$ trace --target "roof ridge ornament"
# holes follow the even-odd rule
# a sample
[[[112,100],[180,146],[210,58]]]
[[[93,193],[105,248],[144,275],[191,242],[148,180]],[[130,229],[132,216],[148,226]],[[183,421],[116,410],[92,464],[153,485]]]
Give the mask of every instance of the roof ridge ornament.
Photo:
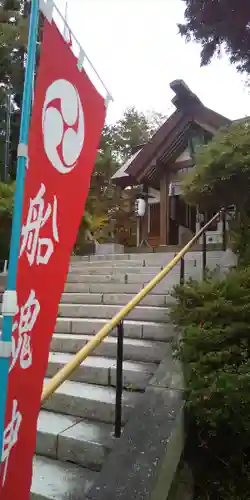
[[[170,83],[170,87],[173,92],[175,93],[175,97],[172,100],[172,102],[176,107],[178,109],[187,107],[191,102],[193,106],[195,104],[203,105],[201,101],[196,94],[194,94],[185,82],[184,80],[180,79],[176,79]]]

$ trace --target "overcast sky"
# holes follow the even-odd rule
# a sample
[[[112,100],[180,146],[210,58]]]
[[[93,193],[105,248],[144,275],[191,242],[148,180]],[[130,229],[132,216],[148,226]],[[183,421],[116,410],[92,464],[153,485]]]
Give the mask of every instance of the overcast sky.
[[[175,79],[183,79],[207,106],[228,117],[234,119],[250,114],[250,89],[246,88],[244,76],[237,73],[234,67],[230,65],[226,56],[216,59],[207,68],[200,68],[199,45],[194,43],[187,44],[178,34],[177,23],[183,21],[184,5],[183,0],[68,0],[68,18],[69,24],[112,94],[115,101],[109,107],[108,120],[113,121],[120,118],[126,107],[135,105],[137,109],[144,111],[155,109],[169,116],[172,109],[171,102],[173,95],[168,84]],[[65,10],[65,0],[56,0],[61,12]]]

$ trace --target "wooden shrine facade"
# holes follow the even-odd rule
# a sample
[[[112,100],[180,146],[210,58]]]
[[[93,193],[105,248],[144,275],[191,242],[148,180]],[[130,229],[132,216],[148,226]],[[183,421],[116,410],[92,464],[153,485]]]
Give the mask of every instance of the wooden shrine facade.
[[[147,144],[138,147],[134,154],[113,176],[111,180],[124,188],[134,185],[140,185],[147,201],[145,215],[138,220],[137,245],[145,239],[150,246],[181,245],[185,244],[200,227],[198,210],[185,204],[180,195],[180,175],[194,167],[196,147],[207,143],[221,127],[229,126],[231,122],[223,116],[204,106],[197,96],[193,93],[182,80],[176,80],[169,85],[175,94],[172,101],[176,109],[173,113],[162,125]],[[220,223],[216,224],[207,232],[208,243],[220,243],[221,233]]]

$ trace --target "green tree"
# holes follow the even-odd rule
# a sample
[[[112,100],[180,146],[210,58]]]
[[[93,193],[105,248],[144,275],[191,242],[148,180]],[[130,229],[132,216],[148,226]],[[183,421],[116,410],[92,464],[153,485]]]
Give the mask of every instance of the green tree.
[[[25,48],[27,36],[27,23],[24,18],[25,8],[24,2],[13,0],[8,0],[0,3],[0,76],[1,98],[0,121],[0,163],[1,165],[0,176],[3,180],[4,149],[6,129],[7,109],[7,94],[11,93],[11,121],[16,122],[18,119],[18,126],[12,129],[11,140],[11,144],[9,152],[10,163],[16,160],[16,149],[18,141],[17,137],[19,126],[19,108],[21,101],[21,95],[24,78],[24,64]],[[16,170],[11,167],[11,171]]]
[[[5,91],[1,86],[0,88],[0,182],[2,178],[3,180],[4,172],[4,158],[5,138],[5,133],[6,113],[6,95]]]
[[[153,112],[146,114],[138,111],[134,106],[125,110],[123,117],[113,125],[109,126],[107,131],[110,136],[110,145],[112,150],[119,162],[124,162],[133,152],[135,147],[145,144],[151,138],[153,134],[162,123],[165,117],[159,113]]]
[[[5,0],[0,3],[0,86],[1,90],[0,101],[0,179],[3,178],[3,153],[2,151],[5,140],[7,111],[6,113],[7,94],[11,94],[11,129],[9,155],[10,165],[10,171],[9,169],[10,178],[15,179],[16,173],[16,157],[19,134],[22,99],[28,32],[28,19],[30,7],[28,0]],[[39,26],[42,28],[42,18]],[[37,53],[37,58],[39,58],[39,49]]]
[[[148,141],[152,135],[163,121],[163,116],[154,112],[152,112],[147,115],[138,111],[134,108],[128,108],[121,119],[114,124],[106,125],[103,130],[96,162],[92,177],[86,208],[87,212],[99,220],[106,238],[110,235],[114,233],[114,226],[119,234],[118,238],[122,238],[129,239],[133,227],[135,223],[134,210],[134,203],[137,192],[137,188],[133,188],[129,190],[123,190],[115,185],[111,179],[116,170],[120,167],[133,152],[135,147]],[[102,215],[106,215],[107,221],[105,231],[103,227],[103,220]]]
[[[116,230],[120,220],[126,213],[125,222],[127,228],[131,223],[131,217],[133,218],[131,211],[131,202],[133,190],[127,191],[122,190],[113,183],[111,178],[119,166],[117,159],[119,154],[114,137],[114,127],[105,126],[102,135],[93,173],[91,178],[91,182],[88,197],[86,204],[86,212],[88,216],[81,227],[81,230],[86,234],[85,230],[87,221],[87,226],[98,241],[103,241],[114,237],[115,226],[116,224]]]
[[[249,28],[250,18],[250,3],[245,0],[183,0],[186,6],[185,15],[185,22],[178,25],[181,34],[185,37],[187,41],[194,40],[199,42],[202,46],[201,53],[201,64],[206,65],[210,62],[214,54],[218,54],[223,47],[229,56],[231,63],[235,64],[238,70],[250,73],[250,32]]]
[[[105,126],[101,139],[94,170],[92,174],[90,188],[86,208],[89,212],[98,214],[107,213],[112,205],[112,200],[114,197],[114,187],[111,181],[111,178],[117,168],[117,164],[112,153],[111,147],[108,142],[109,139],[106,139],[106,128]]]
[[[101,145],[105,148],[108,147],[112,154],[113,159],[115,162],[115,169],[119,168],[134,152],[140,145],[143,145],[149,141],[154,134],[166,119],[166,117],[160,113],[154,111],[150,111],[146,114],[137,110],[134,106],[126,109],[122,118],[118,120],[115,124],[105,126],[102,137]]]
[[[212,208],[216,209],[234,204],[242,213],[250,207],[250,130],[250,120],[244,120],[218,132],[208,144],[199,148],[196,157],[196,162],[195,166],[184,178],[182,184],[183,194],[188,202],[195,205],[199,205],[204,208]]]
[[[11,228],[11,223],[13,210],[13,206],[14,192],[15,187],[14,183],[12,184],[6,184],[0,183],[0,260],[6,260],[8,259]]]
[[[190,173],[185,176],[182,183],[182,188],[183,194],[187,202],[194,205],[198,205],[203,209],[216,210],[220,208],[226,208],[231,205],[235,205],[235,219],[230,226],[230,235],[233,248],[238,254],[242,264],[250,263],[250,120],[245,120],[239,123],[235,124],[225,130],[221,130],[207,145],[200,148],[196,157],[196,165]]]

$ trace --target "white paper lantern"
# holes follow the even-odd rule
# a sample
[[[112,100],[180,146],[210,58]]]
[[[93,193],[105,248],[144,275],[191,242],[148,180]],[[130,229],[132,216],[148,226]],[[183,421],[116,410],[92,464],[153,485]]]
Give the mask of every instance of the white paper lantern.
[[[175,196],[175,187],[173,183],[171,182],[170,181],[169,188],[169,196],[171,197]]]
[[[136,201],[135,206],[135,211],[137,216],[142,217],[145,215],[146,207],[146,201],[144,199],[140,198],[139,197]]]

